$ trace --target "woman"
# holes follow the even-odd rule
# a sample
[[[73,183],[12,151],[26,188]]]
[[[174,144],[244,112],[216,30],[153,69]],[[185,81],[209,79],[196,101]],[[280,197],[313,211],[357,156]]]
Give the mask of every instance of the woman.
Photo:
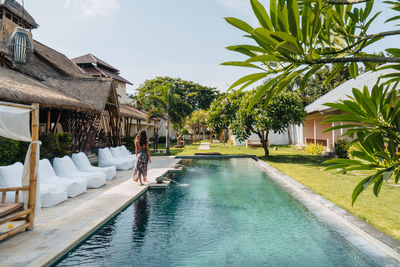
[[[147,135],[145,130],[141,130],[137,135],[135,139],[135,148],[137,160],[136,158],[136,164],[134,170],[134,181],[138,181],[139,179],[140,185],[143,185],[143,182],[146,182],[147,178],[147,168],[148,162],[152,163],[151,162],[149,146],[149,142],[147,138]],[[143,181],[142,183],[142,179],[143,177]]]

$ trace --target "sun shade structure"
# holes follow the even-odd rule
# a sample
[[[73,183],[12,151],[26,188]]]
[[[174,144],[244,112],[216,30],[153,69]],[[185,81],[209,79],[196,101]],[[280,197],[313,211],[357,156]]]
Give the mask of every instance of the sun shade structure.
[[[22,186],[10,187],[4,187],[0,188],[1,197],[0,210],[0,225],[22,219],[24,223],[16,228],[0,235],[0,241],[26,229],[33,229],[34,225],[34,218],[36,205],[40,206],[40,198],[37,197],[37,174],[40,155],[38,138],[39,132],[39,104],[34,104],[30,106],[4,102],[0,102],[0,136],[26,142],[31,142],[26,157],[24,167],[22,173]],[[14,193],[14,203],[6,203],[7,193]],[[23,199],[24,203],[20,202],[20,192],[24,192]],[[15,119],[22,120],[16,126]],[[31,128],[31,134],[29,130],[29,125]],[[21,124],[27,124],[28,126]]]

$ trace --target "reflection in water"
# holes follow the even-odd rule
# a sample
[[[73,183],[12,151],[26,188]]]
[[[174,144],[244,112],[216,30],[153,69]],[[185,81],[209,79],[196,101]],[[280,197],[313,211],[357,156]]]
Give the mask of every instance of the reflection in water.
[[[132,230],[134,245],[134,247],[140,250],[141,247],[145,239],[146,230],[148,222],[149,216],[149,210],[147,198],[147,194],[145,194],[139,199],[134,203],[133,208],[134,218]]]

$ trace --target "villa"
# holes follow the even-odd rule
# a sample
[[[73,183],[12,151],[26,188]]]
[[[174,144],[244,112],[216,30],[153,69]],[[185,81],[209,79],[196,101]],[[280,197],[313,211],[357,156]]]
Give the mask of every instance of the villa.
[[[326,103],[333,103],[349,99],[352,95],[352,89],[355,88],[362,89],[365,85],[370,91],[381,76],[390,72],[390,70],[380,70],[382,71],[369,72],[359,75],[356,79],[352,79],[345,82],[321,97],[306,107],[307,115],[303,121],[303,125],[295,126],[295,131],[296,135],[295,142],[298,146],[303,146],[309,143],[322,144],[326,149],[328,151],[332,150],[335,143],[342,136],[346,129],[335,130],[331,132],[323,132],[329,128],[335,126],[335,123],[326,124],[322,123],[326,116],[340,114],[340,112],[336,110],[324,105]]]

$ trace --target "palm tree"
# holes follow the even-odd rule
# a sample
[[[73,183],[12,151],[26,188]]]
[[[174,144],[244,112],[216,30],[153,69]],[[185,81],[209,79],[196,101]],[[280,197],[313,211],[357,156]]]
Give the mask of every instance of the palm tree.
[[[147,114],[147,121],[157,117],[166,119],[166,153],[169,154],[170,152],[170,136],[169,132],[171,127],[171,123],[178,123],[184,120],[184,118],[190,114],[192,107],[182,99],[179,95],[175,93],[171,84],[164,84],[156,87],[153,95],[148,96],[147,100],[151,107]]]

